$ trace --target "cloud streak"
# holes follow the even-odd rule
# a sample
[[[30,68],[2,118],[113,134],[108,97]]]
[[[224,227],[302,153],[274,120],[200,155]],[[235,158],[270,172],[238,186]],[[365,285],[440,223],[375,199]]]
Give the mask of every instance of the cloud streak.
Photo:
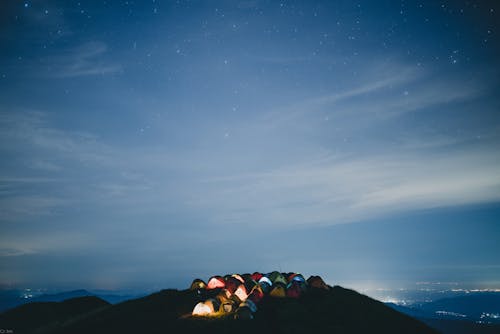
[[[100,41],[94,41],[92,42],[88,42],[76,47],[63,52],[62,55],[54,56],[46,59],[46,64],[50,71],[50,75],[60,78],[70,78],[110,74],[118,73],[122,71],[121,65],[112,62],[103,58],[106,54],[108,50],[108,46],[104,43]]]
[[[423,156],[419,154],[402,154],[351,159],[332,158],[325,161],[312,162],[309,166],[292,166],[262,174],[207,180],[210,185],[198,192],[211,194],[198,200],[195,205],[210,208],[226,208],[218,211],[218,217],[213,223],[243,223],[250,221],[257,225],[274,226],[283,226],[310,224],[325,225],[352,222],[408,210],[416,210],[440,207],[495,202],[500,201],[500,173],[495,166],[500,162],[498,158],[492,158],[495,149],[491,148],[479,153],[474,150],[450,154]]]
[[[205,214],[209,223],[218,224],[251,222],[273,226],[309,224],[323,225],[357,221],[376,215],[385,215],[395,212],[453,205],[485,203],[499,200],[499,176],[494,166],[498,165],[495,155],[497,137],[493,133],[487,144],[476,145],[476,137],[453,136],[430,132],[423,137],[420,129],[406,129],[388,139],[384,136],[387,123],[415,110],[424,114],[436,108],[455,107],[459,102],[472,100],[485,92],[481,85],[473,82],[459,84],[450,79],[435,80],[431,73],[418,72],[412,67],[398,65],[391,69],[382,65],[371,71],[372,80],[346,91],[308,99],[277,110],[263,112],[244,122],[227,125],[236,130],[226,144],[216,149],[205,147],[178,149],[166,149],[153,142],[147,150],[106,143],[96,134],[58,129],[50,123],[50,114],[41,112],[3,113],[2,142],[11,144],[3,149],[26,153],[30,157],[25,163],[29,168],[24,175],[11,174],[10,179],[37,183],[41,180],[57,180],[60,186],[54,187],[44,202],[42,193],[22,193],[4,200],[10,206],[23,209],[10,210],[9,217],[36,214],[49,214],[52,210],[80,201],[127,212],[170,211],[161,204],[167,201],[182,209]],[[214,131],[211,123],[200,125],[200,140],[211,141]],[[354,151],[349,148],[349,140],[362,140],[367,133],[369,152],[360,147]],[[280,152],[283,139],[294,148],[285,155]],[[256,169],[248,169],[246,163],[267,161]],[[406,95],[396,86],[412,85],[411,93]],[[101,46],[87,56],[98,55],[106,49]],[[328,140],[338,142],[335,146],[325,147],[323,143]],[[33,177],[35,171],[47,173],[43,178]],[[332,119],[327,121],[317,115],[326,115]],[[240,152],[243,147],[246,153],[244,158]]]

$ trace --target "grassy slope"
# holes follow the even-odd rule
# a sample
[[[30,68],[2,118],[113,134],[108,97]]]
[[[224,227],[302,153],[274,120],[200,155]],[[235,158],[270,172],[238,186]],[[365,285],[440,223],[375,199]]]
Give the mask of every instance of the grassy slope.
[[[313,289],[300,299],[289,299],[265,298],[259,305],[259,309],[252,321],[236,321],[228,317],[220,319],[195,319],[182,316],[189,315],[193,307],[200,298],[195,292],[188,291],[164,290],[146,297],[106,307],[97,312],[91,313],[61,325],[57,330],[48,332],[53,333],[170,333],[178,332],[183,334],[196,333],[308,333],[312,332],[347,333],[437,333],[421,322],[400,313],[379,302],[350,290],[335,286],[329,291]]]
[[[81,297],[66,300],[62,302],[36,302],[25,304],[10,310],[0,315],[0,328],[5,330],[10,329],[14,330],[14,333],[29,333],[38,330],[48,330],[60,327],[69,322],[75,321],[86,318],[92,313],[102,311],[111,305],[103,300],[93,296]]]

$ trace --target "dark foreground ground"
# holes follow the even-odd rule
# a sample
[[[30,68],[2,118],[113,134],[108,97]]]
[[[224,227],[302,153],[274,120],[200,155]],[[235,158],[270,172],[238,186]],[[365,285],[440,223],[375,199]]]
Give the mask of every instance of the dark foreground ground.
[[[353,291],[336,286],[327,291],[312,289],[298,299],[267,297],[258,304],[259,308],[253,320],[233,320],[231,316],[215,319],[195,318],[189,316],[194,306],[201,299],[196,291],[164,290],[145,297],[112,305],[96,297],[82,297],[60,302],[33,303],[24,305],[6,312],[0,315],[0,329],[16,334],[23,333],[122,333],[204,333],[275,333],[419,333],[438,333],[421,322],[394,310],[382,303]]]

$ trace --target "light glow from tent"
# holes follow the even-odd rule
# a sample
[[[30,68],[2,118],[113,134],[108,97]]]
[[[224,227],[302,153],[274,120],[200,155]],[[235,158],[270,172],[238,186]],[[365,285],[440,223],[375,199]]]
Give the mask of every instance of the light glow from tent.
[[[206,304],[202,302],[199,302],[194,308],[192,312],[192,315],[197,316],[205,316],[213,314],[214,312],[213,308]]]
[[[225,288],[225,283],[218,279],[214,277],[215,278],[210,279],[209,283],[208,281],[207,289]]]
[[[238,274],[233,274],[232,277],[236,278],[238,280],[242,283],[244,283],[244,281],[242,277]]]
[[[240,300],[244,302],[248,297],[248,295],[245,287],[243,286],[245,285],[240,285],[236,291],[234,293]]]

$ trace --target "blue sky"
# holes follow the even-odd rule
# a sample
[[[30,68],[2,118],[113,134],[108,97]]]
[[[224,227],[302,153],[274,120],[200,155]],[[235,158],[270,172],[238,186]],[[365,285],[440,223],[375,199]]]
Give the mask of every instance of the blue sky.
[[[4,1],[1,6],[0,50],[0,283],[13,286],[36,284],[101,288],[185,286],[195,276],[207,277],[217,273],[280,269],[322,275],[332,283],[345,283],[357,288],[367,284],[386,286],[391,282],[450,281],[471,285],[499,287],[500,281],[498,205],[500,198],[499,8],[493,2],[335,1]]]

